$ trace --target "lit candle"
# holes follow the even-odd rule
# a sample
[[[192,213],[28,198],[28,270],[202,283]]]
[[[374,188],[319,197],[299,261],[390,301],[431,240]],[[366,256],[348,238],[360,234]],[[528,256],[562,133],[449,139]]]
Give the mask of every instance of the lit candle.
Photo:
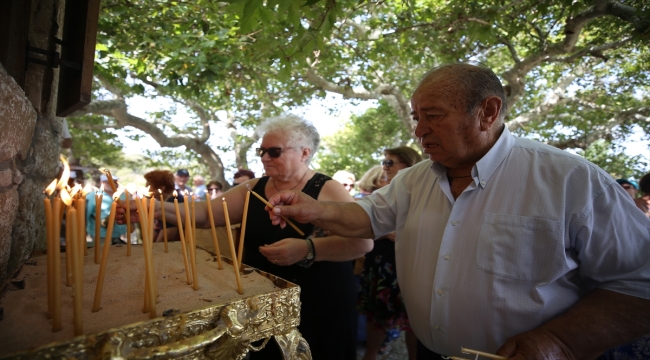
[[[96,312],[100,310],[100,305],[104,279],[106,268],[107,260],[111,244],[111,240],[114,224],[116,213],[116,201],[113,201],[111,205],[108,226],[106,233],[101,260],[100,268],[98,277],[96,287],[92,311]],[[115,194],[114,197],[119,198],[119,194]]]
[[[187,281],[187,284],[191,284],[191,281],[186,248],[185,241],[185,237],[183,229],[182,219],[178,202],[177,198],[178,194],[175,189],[173,193],[174,199],[174,203],[176,215],[176,218],[180,236],[182,247],[181,245]]]
[[[305,235],[303,231],[302,231],[286,217],[281,215],[281,218],[285,220],[287,224],[288,224],[297,232],[302,236],[304,236]],[[249,188],[249,191],[271,209],[273,209],[273,207],[271,204],[258,194]]]
[[[104,186],[102,182],[100,189],[96,189],[95,196],[95,239],[94,258],[95,264],[99,264],[99,257],[100,235],[101,212],[101,208],[103,200]],[[98,191],[102,192],[98,194]]]
[[[130,196],[129,191],[125,189],[125,201],[126,205],[125,210],[127,231],[126,235],[127,243],[127,256],[131,256],[131,231],[130,210]]]
[[[164,201],[162,192],[159,188],[158,190],[160,194],[161,209],[162,215],[163,234],[164,244],[164,252],[168,254],[168,241],[166,223],[166,219],[164,205]]]
[[[79,236],[77,222],[77,215],[78,211],[73,207],[69,207],[67,213],[66,218],[70,225],[69,229],[71,230],[70,243],[67,244],[68,250],[71,254],[73,275],[73,314],[74,334],[75,336],[82,335],[83,331],[82,322],[82,287],[83,279],[81,267],[81,262],[84,258],[79,255],[84,253],[78,240]]]
[[[71,229],[71,219],[67,217],[69,215],[66,211],[66,287],[72,287],[72,255],[70,250],[71,244],[73,231]],[[72,196],[70,194],[66,188],[60,190],[60,195],[62,200],[66,207],[71,207],[73,202]]]
[[[243,294],[243,290],[240,278],[239,270],[239,266],[236,255],[230,222],[227,204],[225,198],[222,198],[222,202],[225,220],[225,223],[230,249],[232,256],[233,266],[239,294]]]
[[[53,203],[52,219],[53,223],[52,244],[53,250],[53,266],[54,270],[53,279],[53,289],[54,297],[53,302],[52,327],[52,331],[55,332],[62,330],[61,321],[61,279],[60,248],[60,232],[61,222],[57,220],[62,209],[62,202],[60,197],[55,197]]]
[[[248,208],[250,197],[250,191],[248,191],[246,195],[243,214],[243,217],[241,225],[240,243],[239,244],[237,260],[240,265],[242,262],[242,258],[244,242],[247,219],[247,216]]]
[[[223,269],[218,241],[214,220],[210,199],[208,198],[206,202],[206,205],[211,228],[212,236],[218,263],[218,269]]]
[[[196,268],[196,264],[194,244],[194,240],[192,222],[192,218],[190,210],[190,203],[192,200],[192,195],[186,190],[184,194],[185,225],[186,242],[189,248],[190,262],[190,268],[192,272],[193,286],[193,290],[198,290],[198,282]]]
[[[52,318],[54,293],[53,289],[54,275],[54,245],[53,238],[54,238],[52,206],[49,197],[55,190],[57,181],[55,179],[45,190],[46,197],[44,199],[44,206],[46,222],[46,237],[47,259],[47,274],[48,296],[48,318]]]
[[[84,187],[82,191],[83,200],[83,208],[80,215],[78,215],[82,222],[82,223],[79,227],[82,240],[83,256],[86,257],[88,250],[88,246],[86,236],[86,225],[87,227],[86,217],[87,195],[93,191],[93,186],[89,184]]]

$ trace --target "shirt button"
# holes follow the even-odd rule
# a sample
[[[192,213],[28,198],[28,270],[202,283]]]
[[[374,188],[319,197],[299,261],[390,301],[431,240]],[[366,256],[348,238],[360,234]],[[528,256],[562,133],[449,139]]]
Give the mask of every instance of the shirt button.
[[[454,226],[455,226],[459,223],[456,221],[454,221],[451,223],[453,227]]]
[[[480,184],[484,186],[486,183],[486,181],[485,180],[481,180],[480,183]]]
[[[440,289],[438,289],[437,292],[438,295],[442,295],[443,293],[444,292]]]
[[[447,255],[444,255],[444,259],[449,260],[451,256],[449,254],[445,254]]]

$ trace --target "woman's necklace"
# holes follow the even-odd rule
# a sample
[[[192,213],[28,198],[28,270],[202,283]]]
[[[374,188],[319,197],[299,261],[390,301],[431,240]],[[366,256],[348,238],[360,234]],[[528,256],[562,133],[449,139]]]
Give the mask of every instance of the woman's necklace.
[[[296,188],[302,181],[306,175],[309,170],[310,169],[307,169],[297,184],[292,187],[292,188],[286,190],[292,190]],[[277,188],[275,180],[273,178],[273,185],[277,192],[281,191],[281,190]]]

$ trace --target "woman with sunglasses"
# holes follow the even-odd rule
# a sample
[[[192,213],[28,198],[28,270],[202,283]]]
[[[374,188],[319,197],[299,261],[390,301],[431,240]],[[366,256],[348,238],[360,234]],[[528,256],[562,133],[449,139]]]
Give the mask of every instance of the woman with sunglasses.
[[[415,352],[417,345],[417,340],[409,325],[405,307],[402,301],[396,275],[395,256],[395,233],[393,232],[384,237],[374,241],[374,247],[365,257],[364,266],[361,275],[361,286],[357,307],[359,311],[367,316],[366,331],[367,338],[366,349],[363,360],[372,360],[376,359],[389,332],[396,330],[405,331],[408,354],[410,360],[416,360]],[[384,150],[384,158],[381,162],[383,170],[382,183],[388,185],[398,172],[413,165],[423,159],[416,150],[406,146]]]
[[[295,224],[307,235],[301,236],[291,227],[281,228],[272,224],[264,204],[255,197],[251,195],[248,209],[243,263],[293,282],[301,287],[301,320],[298,329],[310,346],[313,359],[335,359],[354,360],[356,356],[356,291],[351,260],[356,259],[372,249],[372,239],[360,239],[354,241],[336,236],[312,235],[316,232],[313,224]],[[354,201],[345,188],[327,176],[310,169],[309,164],[320,142],[320,137],[312,123],[294,115],[286,115],[266,120],[257,129],[262,138],[261,145],[256,151],[264,166],[266,176],[249,180],[228,190],[222,196],[228,203],[229,216],[232,223],[241,223],[248,188],[267,199],[282,190],[298,189],[318,200],[339,202]],[[279,347],[268,344],[260,352],[250,352],[250,359],[283,359]],[[225,226],[222,199],[210,200],[216,226]],[[210,225],[204,203],[196,203],[196,227],[208,228]],[[173,204],[164,203],[164,209],[167,220],[176,223],[176,216]],[[118,223],[123,222],[123,209],[119,209]],[[132,221],[137,221],[136,216],[131,215]]]

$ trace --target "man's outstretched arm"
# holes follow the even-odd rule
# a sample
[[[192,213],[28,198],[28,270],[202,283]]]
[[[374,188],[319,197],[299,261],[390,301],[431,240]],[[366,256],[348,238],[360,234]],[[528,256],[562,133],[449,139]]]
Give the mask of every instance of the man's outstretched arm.
[[[374,235],[371,224],[370,218],[360,205],[353,202],[328,202],[318,201],[307,195],[298,191],[281,191],[270,198],[269,203],[274,206],[273,210],[268,208],[273,225],[286,226],[286,221],[281,217],[291,218],[302,223],[312,223],[337,235],[346,237],[363,238],[370,238],[374,239]]]

